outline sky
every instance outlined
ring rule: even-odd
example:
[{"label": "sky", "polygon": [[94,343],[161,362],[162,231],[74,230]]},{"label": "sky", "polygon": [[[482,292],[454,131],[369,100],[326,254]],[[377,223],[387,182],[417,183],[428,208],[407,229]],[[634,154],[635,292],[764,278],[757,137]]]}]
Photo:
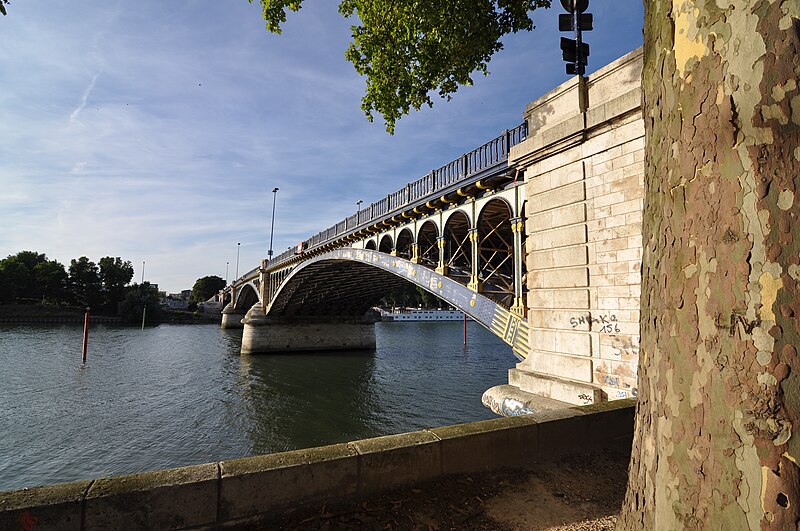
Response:
[{"label": "sky", "polygon": [[[527,104],[567,80],[559,48],[558,5],[532,13],[536,29],[503,38],[504,48],[489,63],[490,76],[474,75],[475,85],[461,88],[449,102],[435,98],[434,105],[399,120],[394,136],[387,134],[379,114],[370,124],[359,107],[366,83],[344,58],[353,21],[342,18],[331,0],[307,0],[299,13],[290,13],[281,36],[264,29],[259,2],[182,0],[35,1],[13,0],[0,27],[0,258],[25,250],[41,252],[67,266],[72,258],[118,256],[133,263],[136,283],[144,278],[170,293],[191,288],[197,278],[212,274],[232,280],[239,275],[257,266],[269,247],[273,192],[277,186],[273,248],[276,254],[355,213],[359,199],[368,205],[519,124]],[[587,11],[594,14],[594,31],[583,35],[590,47],[589,74],[642,44],[643,0],[594,0]]]}]

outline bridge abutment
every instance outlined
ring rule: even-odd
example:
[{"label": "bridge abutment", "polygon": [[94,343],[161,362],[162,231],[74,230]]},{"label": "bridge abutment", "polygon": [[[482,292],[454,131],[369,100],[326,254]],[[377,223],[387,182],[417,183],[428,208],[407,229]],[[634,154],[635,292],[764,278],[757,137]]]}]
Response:
[{"label": "bridge abutment", "polygon": [[493,403],[502,404],[503,400],[524,403],[515,393],[531,393],[578,405],[636,396],[639,347],[640,292],[642,248],[641,226],[644,191],[644,125],[640,107],[642,50],[636,50],[590,75],[585,85],[591,106],[583,111],[578,104],[580,85],[573,79],[528,105],[526,116],[529,126],[528,138],[511,149],[508,166],[525,175],[525,227],[527,310],[529,347],[526,359],[509,372],[509,385],[493,391]]},{"label": "bridge abutment", "polygon": [[273,319],[265,316],[259,305],[255,305],[245,316],[241,350],[241,354],[279,353],[309,351],[348,350],[374,350],[376,345],[374,322],[347,321],[343,322],[294,322],[284,319]]}]

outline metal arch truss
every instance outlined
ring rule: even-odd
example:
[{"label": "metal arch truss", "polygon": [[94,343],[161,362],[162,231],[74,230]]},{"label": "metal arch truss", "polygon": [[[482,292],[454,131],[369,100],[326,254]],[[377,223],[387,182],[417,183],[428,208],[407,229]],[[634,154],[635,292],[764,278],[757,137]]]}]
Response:
[{"label": "metal arch truss", "polygon": [[[311,309],[327,296],[326,303],[340,305],[342,317],[347,317],[347,311],[363,311],[362,306],[347,301],[347,294],[336,280],[348,274],[353,280],[353,285],[368,295],[363,301],[380,299],[387,285],[380,285],[380,276],[371,273],[389,273],[392,278],[409,282],[418,286],[440,298],[475,320],[511,346],[514,353],[521,360],[527,356],[529,328],[527,320],[516,315],[487,297],[473,291],[457,281],[437,273],[424,265],[376,251],[346,247],[320,254],[297,265],[282,281],[265,311],[268,317],[284,317],[288,310],[307,304]],[[353,278],[357,271],[368,273],[361,278]],[[343,299],[336,301],[330,300],[330,296]],[[353,268],[354,263],[362,265]]]},{"label": "metal arch truss", "polygon": [[481,292],[508,308],[513,305],[515,293],[514,270],[514,238],[508,209],[504,208],[502,212],[487,212],[479,223],[479,232],[480,242],[478,248],[479,265],[478,274],[481,285]]}]

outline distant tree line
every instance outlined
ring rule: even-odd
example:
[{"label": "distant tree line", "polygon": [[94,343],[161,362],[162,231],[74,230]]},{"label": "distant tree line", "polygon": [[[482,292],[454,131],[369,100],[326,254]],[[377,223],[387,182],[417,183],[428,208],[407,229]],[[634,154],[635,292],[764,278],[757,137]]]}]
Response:
[{"label": "distant tree line", "polygon": [[404,283],[390,291],[380,300],[380,305],[384,307],[404,307],[441,308],[444,303],[439,298],[418,286],[408,283]]},{"label": "distant tree line", "polygon": [[156,288],[147,283],[129,285],[133,275],[133,267],[130,261],[124,261],[119,257],[104,256],[96,264],[85,256],[71,260],[68,268],[57,261],[48,259],[45,254],[32,251],[23,251],[0,260],[0,304],[15,304],[35,303],[72,306],[91,307],[93,312],[108,315],[119,315],[132,322],[141,319],[142,307],[147,306],[148,322],[156,322],[160,314],[159,296]]}]

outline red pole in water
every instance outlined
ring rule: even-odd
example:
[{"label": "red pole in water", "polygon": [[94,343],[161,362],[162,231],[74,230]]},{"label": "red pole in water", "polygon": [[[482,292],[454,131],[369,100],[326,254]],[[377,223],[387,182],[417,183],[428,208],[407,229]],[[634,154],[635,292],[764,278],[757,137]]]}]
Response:
[{"label": "red pole in water", "polygon": [[465,313],[463,315],[463,322],[464,326],[463,330],[464,340],[464,345],[467,345],[467,317]]},{"label": "red pole in water", "polygon": [[84,323],[83,348],[82,346],[82,363],[85,364],[87,355],[88,341],[89,314],[90,307],[86,308]]}]

